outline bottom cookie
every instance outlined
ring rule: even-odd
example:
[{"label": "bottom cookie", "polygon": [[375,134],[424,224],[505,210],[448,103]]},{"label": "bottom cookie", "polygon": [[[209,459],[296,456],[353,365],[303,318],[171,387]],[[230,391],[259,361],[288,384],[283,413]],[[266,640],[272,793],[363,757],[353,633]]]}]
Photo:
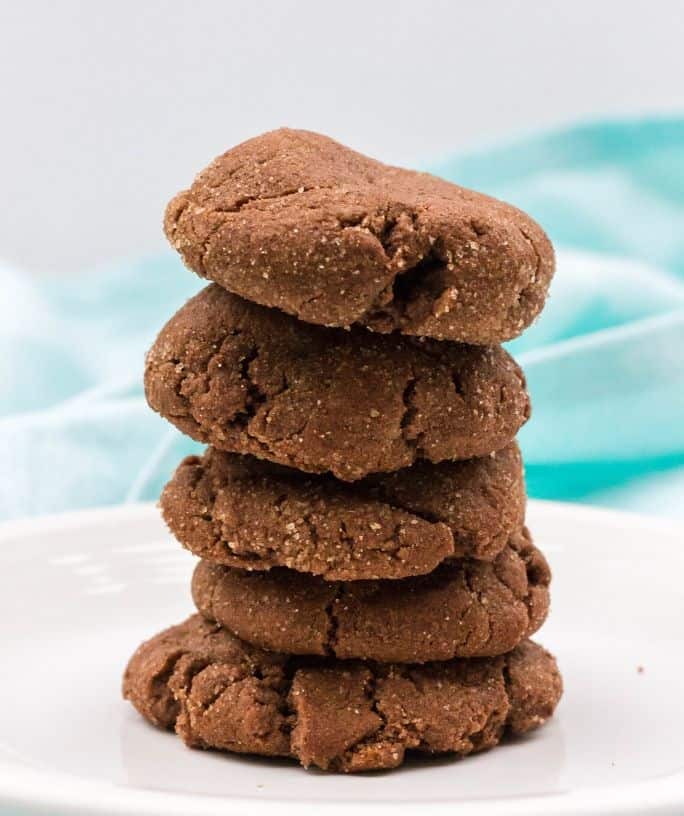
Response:
[{"label": "bottom cookie", "polygon": [[552,714],[562,693],[562,681],[553,656],[528,639],[507,654],[496,658],[457,660],[413,666],[292,657],[255,648],[197,614],[143,643],[128,662],[123,681],[123,694],[147,720],[158,726],[175,730],[189,746],[272,756],[295,756],[305,767],[316,766],[325,770],[350,772],[394,768],[402,763],[406,750],[463,755],[495,746],[505,733],[522,734],[543,724]]}]

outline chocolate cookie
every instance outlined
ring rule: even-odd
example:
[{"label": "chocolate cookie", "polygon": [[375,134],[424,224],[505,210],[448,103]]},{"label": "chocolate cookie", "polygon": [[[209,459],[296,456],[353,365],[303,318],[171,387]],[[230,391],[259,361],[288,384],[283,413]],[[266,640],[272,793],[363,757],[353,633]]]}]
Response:
[{"label": "chocolate cookie", "polygon": [[519,335],[541,311],[554,269],[553,249],[544,232],[532,219],[514,207],[427,174],[383,165],[316,133],[283,129],[251,139],[220,156],[197,177],[191,188],[175,197],[166,209],[165,233],[191,270],[252,301],[279,308],[308,322],[339,327],[359,323],[381,333],[393,331],[477,344],[496,344]]},{"label": "chocolate cookie", "polygon": [[158,726],[175,730],[189,746],[272,756],[293,756],[307,767],[312,765],[326,770],[348,772],[392,768],[401,764],[406,750],[463,755],[495,746],[506,733],[522,734],[543,724],[553,713],[562,692],[562,681],[553,657],[538,645],[526,640],[507,655],[495,658],[430,664],[422,666],[368,664],[330,660],[304,660],[258,650],[196,615],[143,643],[130,660],[124,676],[123,694],[147,720]]},{"label": "chocolate cookie", "polygon": [[446,559],[467,556],[490,561],[502,550],[511,534],[523,526],[525,495],[522,463],[518,446],[513,443],[497,453],[477,459],[436,464],[421,462],[406,470],[369,477],[349,485],[327,475],[312,476],[251,457],[208,449],[202,457],[186,457],[162,492],[161,507],[164,518],[177,539],[194,554],[213,562],[246,569],[265,570],[278,566],[316,574],[327,580],[392,579],[428,573]]},{"label": "chocolate cookie", "polygon": [[368,659],[385,662],[420,663],[457,657],[486,657],[505,653],[538,629],[548,613],[550,572],[543,555],[533,546],[527,534],[517,533],[492,563],[465,559],[441,565],[429,575],[390,581],[327,582],[318,577],[278,567],[268,572],[249,572],[203,561],[196,566],[191,587],[198,612],[228,629],[247,642],[265,649],[290,653]]},{"label": "chocolate cookie", "polygon": [[149,405],[190,436],[224,450],[253,455],[309,472],[329,472],[349,482],[373,472],[394,471],[424,458],[432,462],[481,456],[506,446],[529,416],[529,402],[522,371],[501,347],[477,347],[403,337],[374,335],[362,329],[349,331],[325,329],[298,321],[284,313],[252,304],[212,284],[193,298],[165,325],[146,359],[145,390]]}]

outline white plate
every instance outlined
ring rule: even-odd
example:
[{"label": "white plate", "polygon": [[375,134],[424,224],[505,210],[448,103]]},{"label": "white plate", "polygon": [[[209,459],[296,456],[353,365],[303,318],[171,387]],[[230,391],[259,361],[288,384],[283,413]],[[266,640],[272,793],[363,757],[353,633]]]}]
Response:
[{"label": "white plate", "polygon": [[275,814],[363,813],[371,803],[376,814],[437,814],[684,813],[684,659],[683,530],[651,520],[573,506],[531,502],[528,522],[554,568],[553,609],[539,639],[558,655],[567,689],[555,719],[534,736],[464,760],[414,761],[391,773],[341,777],[303,770],[287,761],[268,761],[186,749],[176,737],[148,726],[119,695],[120,674],[137,642],[191,612],[188,583],[192,560],[166,533],[153,506],[137,506],[6,524],[0,528],[0,655],[0,804],[15,813],[83,814],[220,814],[224,816]]}]

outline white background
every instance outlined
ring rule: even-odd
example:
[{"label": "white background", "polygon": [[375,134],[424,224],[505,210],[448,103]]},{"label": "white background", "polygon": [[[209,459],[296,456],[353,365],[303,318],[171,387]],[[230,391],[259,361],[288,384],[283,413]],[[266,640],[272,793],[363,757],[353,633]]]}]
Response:
[{"label": "white background", "polygon": [[215,155],[245,137],[282,125],[317,129],[390,162],[413,164],[430,161],[452,151],[541,126],[608,114],[684,109],[684,3],[679,0],[558,0],[442,2],[283,0],[154,2],[143,0],[36,2],[2,0],[0,30],[0,180],[1,186],[0,255],[21,266],[43,272],[71,271],[108,258],[156,251],[164,245],[159,223],[165,201]]}]

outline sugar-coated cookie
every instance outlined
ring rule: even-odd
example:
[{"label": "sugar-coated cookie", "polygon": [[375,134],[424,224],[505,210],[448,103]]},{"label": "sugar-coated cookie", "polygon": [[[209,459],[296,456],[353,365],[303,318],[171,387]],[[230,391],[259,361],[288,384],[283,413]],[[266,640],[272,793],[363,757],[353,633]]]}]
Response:
[{"label": "sugar-coated cookie", "polygon": [[430,574],[401,580],[336,582],[278,567],[268,572],[250,572],[200,560],[192,580],[193,597],[198,611],[252,645],[278,652],[366,659],[387,662],[420,663],[462,657],[494,656],[509,651],[539,628],[548,613],[550,573],[546,560],[525,532],[513,535],[508,546],[491,562],[460,559],[440,566]]},{"label": "sugar-coated cookie", "polygon": [[496,344],[519,335],[541,311],[554,269],[554,250],[542,229],[527,215],[507,204],[424,173],[387,166],[316,133],[284,129],[260,135],[227,151],[199,174],[190,188],[176,196],[167,207],[164,226],[167,237],[192,271],[247,299],[283,310],[305,321],[339,328],[358,323],[380,332],[398,330],[404,333],[478,344]]},{"label": "sugar-coated cookie", "polygon": [[306,767],[315,766],[329,771],[354,772],[399,767],[408,749],[431,754],[453,753],[461,756],[495,746],[506,733],[522,734],[543,724],[553,713],[562,692],[562,681],[554,658],[539,645],[526,640],[505,656],[485,659],[461,660],[417,666],[367,663],[329,659],[307,661],[250,647],[232,634],[196,615],[143,643],[130,660],[123,681],[123,694],[153,725],[174,730],[189,746],[268,756],[294,756]]},{"label": "sugar-coated cookie", "polygon": [[433,462],[482,456],[506,446],[529,416],[529,399],[521,370],[501,347],[477,347],[447,342],[423,341],[399,335],[384,336],[358,330],[327,329],[301,322],[281,312],[252,304],[212,284],[188,302],[164,327],[146,358],[145,389],[149,405],[191,437],[223,450],[252,455],[309,472],[329,472],[350,482],[374,472],[394,471],[424,459]]},{"label": "sugar-coated cookie", "polygon": [[328,475],[310,475],[258,459],[208,448],[204,455],[185,458],[161,494],[161,511],[171,531],[186,549],[207,560],[249,570],[263,570],[281,566],[318,575],[328,580],[394,579],[428,573],[446,559],[466,556],[490,561],[502,550],[511,534],[523,526],[526,495],[519,447],[513,442],[501,451],[476,459],[436,464],[422,462],[394,473],[377,475],[349,484]]}]

